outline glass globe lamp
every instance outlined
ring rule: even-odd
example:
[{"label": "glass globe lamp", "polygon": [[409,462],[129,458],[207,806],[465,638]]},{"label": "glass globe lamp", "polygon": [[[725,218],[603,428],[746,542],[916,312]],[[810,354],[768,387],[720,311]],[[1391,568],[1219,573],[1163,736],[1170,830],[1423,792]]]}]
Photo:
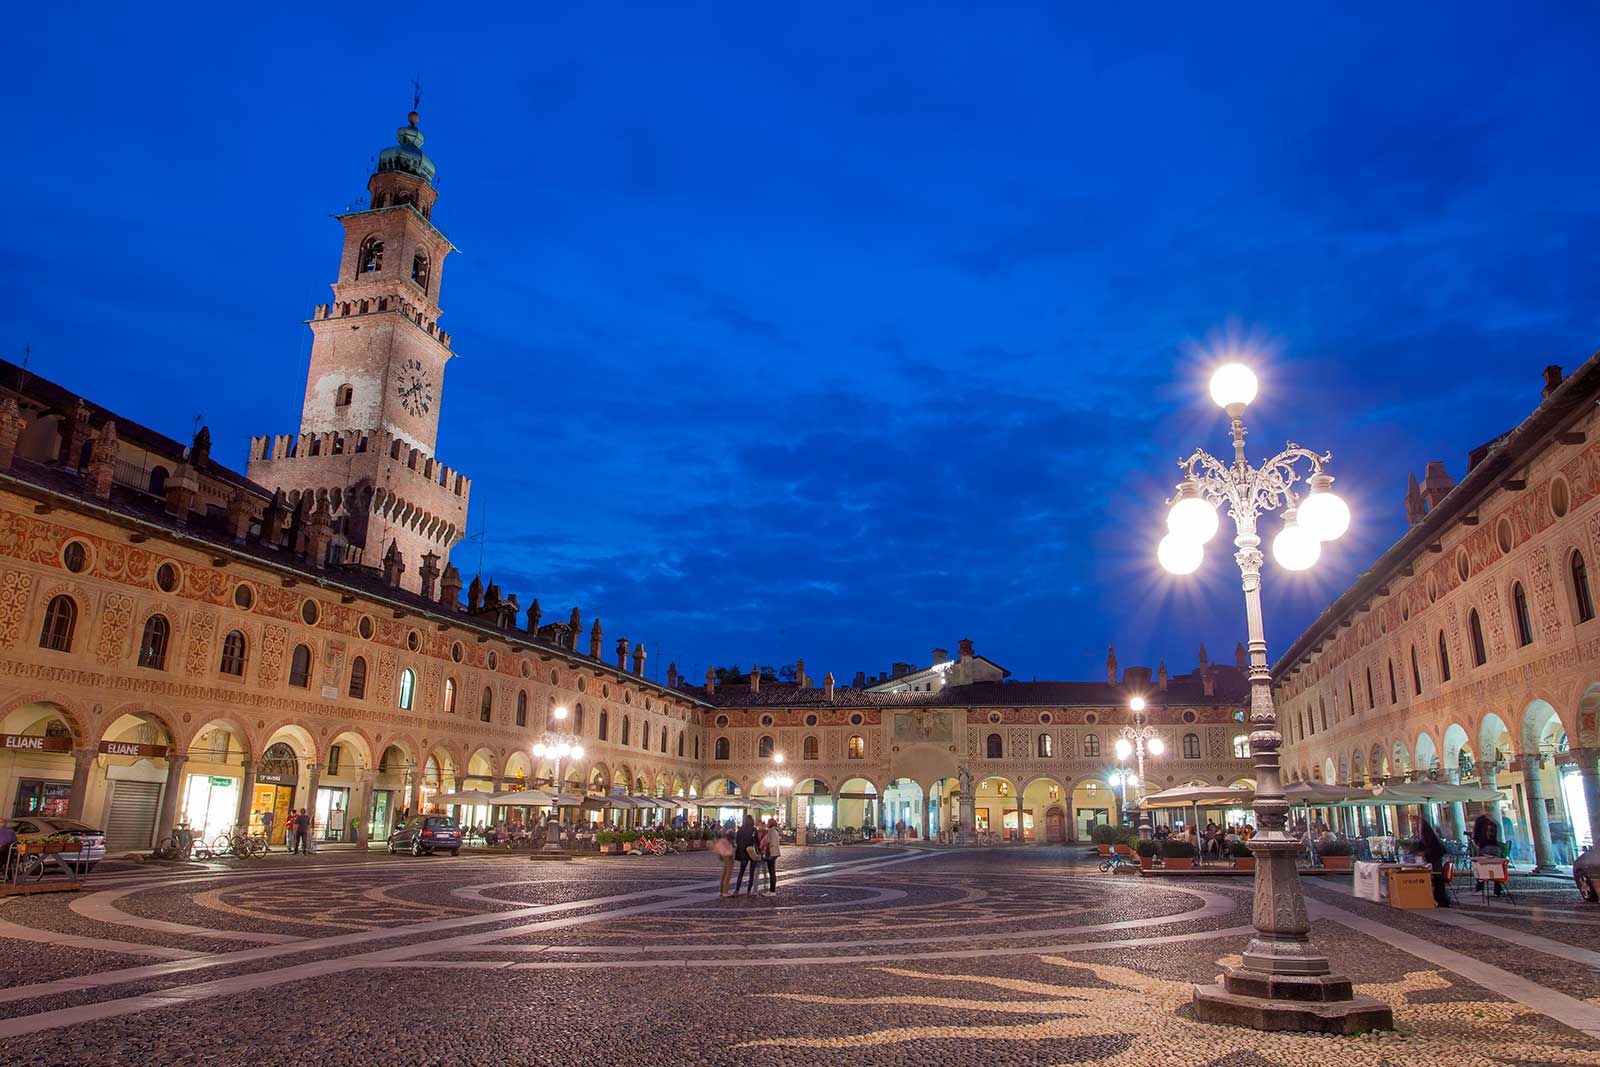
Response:
[{"label": "glass globe lamp", "polygon": [[1351,515],[1348,504],[1330,488],[1332,477],[1324,474],[1316,474],[1310,479],[1311,491],[1298,508],[1298,522],[1320,541],[1327,542],[1335,540],[1344,534],[1350,525]]},{"label": "glass globe lamp", "polygon": [[1255,399],[1258,391],[1258,379],[1249,367],[1241,363],[1230,363],[1217,368],[1210,380],[1210,394],[1215,403],[1231,414],[1236,414]]},{"label": "glass globe lamp", "polygon": [[1170,510],[1167,519],[1168,531],[1174,535],[1197,544],[1207,544],[1217,533],[1219,526],[1217,509],[1200,496],[1194,481],[1190,480],[1179,485],[1178,498]]},{"label": "glass globe lamp", "polygon": [[1115,751],[1119,760],[1126,760],[1132,751],[1132,745],[1125,739],[1118,739],[1115,744]]},{"label": "glass globe lamp", "polygon": [[1154,737],[1149,740],[1147,744],[1148,749],[1153,755],[1160,756],[1164,751],[1164,742],[1158,737]]},{"label": "glass globe lamp", "polygon": [[1203,561],[1204,549],[1202,544],[1179,536],[1170,532],[1157,546],[1158,561],[1165,570],[1174,575],[1187,575],[1197,570]]},{"label": "glass globe lamp", "polygon": [[1274,539],[1272,549],[1274,558],[1279,566],[1291,571],[1303,571],[1315,564],[1320,556],[1320,542],[1310,531],[1298,523],[1296,513],[1292,510],[1285,514],[1285,525]]},{"label": "glass globe lamp", "polygon": [[1128,705],[1131,710],[1135,712],[1142,712],[1146,707],[1146,702],[1144,698],[1140,696],[1134,696],[1129,700]]}]

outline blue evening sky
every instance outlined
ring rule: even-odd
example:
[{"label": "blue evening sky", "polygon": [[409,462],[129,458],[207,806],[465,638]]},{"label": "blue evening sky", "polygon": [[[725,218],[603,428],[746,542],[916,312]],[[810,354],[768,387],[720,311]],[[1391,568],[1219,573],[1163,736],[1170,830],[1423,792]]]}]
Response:
[{"label": "blue evening sky", "polygon": [[[658,678],[670,659],[697,681],[708,664],[805,662],[814,677],[876,671],[966,637],[1021,678],[1098,678],[1110,641],[1123,662],[1191,669],[1199,642],[1226,661],[1244,629],[1236,569],[1218,540],[1197,577],[1164,579],[1153,560],[1178,453],[1228,444],[1204,382],[1216,349],[1252,345],[1264,383],[1249,438],[1257,456],[1288,438],[1331,451],[1357,525],[1310,575],[1266,574],[1269,638],[1275,654],[1402,531],[1406,473],[1441,458],[1459,479],[1467,451],[1528,414],[1545,364],[1578,365],[1600,343],[1600,102],[1595,9],[1576,5],[1169,6],[692,5],[219,7],[58,5],[15,12],[8,27],[3,231],[12,264],[0,292],[0,350],[69,386],[182,439],[202,412],[221,458],[244,468],[248,434],[294,431],[311,340],[303,322],[335,276],[341,229],[327,217],[352,205],[423,79],[422,125],[442,190],[435,218],[462,250],[444,267],[443,304],[457,352],[444,395],[440,457],[474,477],[472,527],[488,512],[484,572],[557,618],[578,604],[614,638],[646,639]],[[470,577],[479,551],[463,544],[454,558]]]}]

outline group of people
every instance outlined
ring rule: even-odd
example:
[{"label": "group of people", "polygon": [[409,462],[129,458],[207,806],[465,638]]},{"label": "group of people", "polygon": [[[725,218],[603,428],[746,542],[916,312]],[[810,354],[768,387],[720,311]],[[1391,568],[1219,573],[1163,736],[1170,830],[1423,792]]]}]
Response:
[{"label": "group of people", "polygon": [[1192,823],[1174,827],[1156,826],[1152,834],[1158,841],[1176,838],[1186,841],[1202,855],[1220,857],[1231,854],[1233,845],[1239,841],[1248,842],[1257,831],[1248,823],[1229,824],[1225,827],[1209,820],[1202,832]]},{"label": "group of people", "polygon": [[[312,823],[311,816],[306,808],[290,809],[284,820],[284,831],[286,851],[291,854],[309,854],[309,839]],[[269,809],[260,813],[259,817],[268,846],[269,852],[275,813]]]},{"label": "group of people", "polygon": [[[738,897],[742,888],[746,895],[755,895],[759,869],[764,865],[767,875],[767,895],[776,894],[776,865],[781,852],[781,831],[776,818],[770,818],[764,826],[747,812],[737,830],[730,829],[714,841],[713,849],[721,861],[720,897]],[[733,892],[728,892],[735,858],[739,864],[737,877],[733,878]]]}]

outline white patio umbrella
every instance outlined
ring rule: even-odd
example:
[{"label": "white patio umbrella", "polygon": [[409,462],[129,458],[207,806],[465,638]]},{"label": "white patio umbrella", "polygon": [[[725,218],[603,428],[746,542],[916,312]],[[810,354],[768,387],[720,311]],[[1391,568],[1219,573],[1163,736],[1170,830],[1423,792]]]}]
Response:
[{"label": "white patio umbrella", "polygon": [[515,806],[548,807],[552,802],[552,795],[542,790],[524,790],[511,792],[497,793],[487,802],[490,806]]},{"label": "white patio umbrella", "polygon": [[454,793],[434,795],[431,799],[434,804],[458,805],[485,805],[491,803],[498,794],[479,790],[461,790]]}]

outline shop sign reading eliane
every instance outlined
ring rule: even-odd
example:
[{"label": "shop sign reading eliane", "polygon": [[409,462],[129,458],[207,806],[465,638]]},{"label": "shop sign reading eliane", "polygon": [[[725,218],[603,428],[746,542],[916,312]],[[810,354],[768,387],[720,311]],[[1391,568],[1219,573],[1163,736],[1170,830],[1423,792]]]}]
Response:
[{"label": "shop sign reading eliane", "polygon": [[103,754],[155,758],[162,758],[167,755],[168,749],[166,745],[158,745],[123,742],[101,741],[99,747],[99,752]]},{"label": "shop sign reading eliane", "polygon": [[49,736],[0,734],[0,749],[57,753],[66,753],[72,750],[72,738],[65,736]]}]

